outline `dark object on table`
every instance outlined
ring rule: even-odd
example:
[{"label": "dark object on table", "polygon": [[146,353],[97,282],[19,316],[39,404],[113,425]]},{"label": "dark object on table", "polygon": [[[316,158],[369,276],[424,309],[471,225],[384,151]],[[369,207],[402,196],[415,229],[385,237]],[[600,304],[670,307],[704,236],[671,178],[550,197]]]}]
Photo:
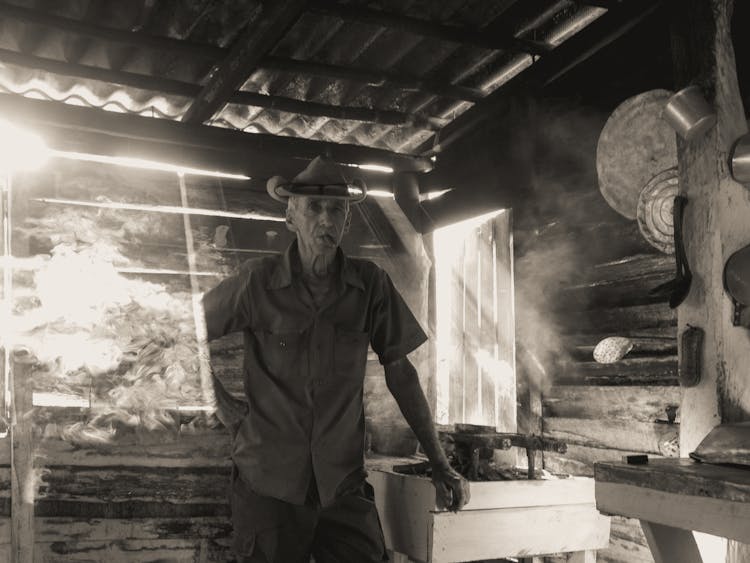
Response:
[{"label": "dark object on table", "polygon": [[701,369],[703,349],[705,332],[701,328],[688,325],[688,328],[681,334],[681,345],[679,349],[678,366],[678,375],[680,383],[683,387],[692,387],[698,384],[701,378]]},{"label": "dark object on table", "polygon": [[750,304],[750,244],[732,254],[725,264],[723,275],[724,288],[730,296],[734,305],[732,322],[734,326],[743,326],[750,329],[750,313],[748,307]]},{"label": "dark object on table", "polygon": [[644,465],[648,464],[648,455],[642,454],[637,454],[635,455],[628,455],[623,458],[625,462],[631,465]]},{"label": "dark object on table", "polygon": [[706,463],[743,465],[750,466],[750,421],[746,422],[721,424],[712,429],[693,452],[689,454],[692,459]]},{"label": "dark object on table", "polygon": [[675,308],[681,304],[688,294],[692,280],[692,274],[689,267],[685,251],[682,230],[682,225],[684,213],[684,209],[687,203],[687,197],[679,195],[674,198],[673,216],[675,247],[676,274],[674,279],[658,286],[649,292],[651,296],[668,298],[670,308]]},{"label": "dark object on table", "polygon": [[465,424],[457,424],[453,427],[441,428],[440,433],[441,439],[449,444],[447,448],[453,460],[453,464],[455,469],[471,480],[478,480],[483,472],[486,478],[512,478],[513,468],[501,468],[491,467],[490,462],[493,456],[493,450],[507,450],[514,446],[526,449],[528,464],[527,479],[535,479],[535,466],[534,459],[536,451],[553,451],[557,453],[566,453],[567,445],[561,441],[544,438],[540,436],[496,432],[493,427]]}]

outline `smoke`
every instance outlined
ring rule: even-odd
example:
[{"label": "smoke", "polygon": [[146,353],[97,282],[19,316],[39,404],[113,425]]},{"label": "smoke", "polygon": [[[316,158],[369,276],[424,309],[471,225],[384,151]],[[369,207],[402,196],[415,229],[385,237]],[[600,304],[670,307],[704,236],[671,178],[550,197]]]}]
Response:
[{"label": "smoke", "polygon": [[531,389],[546,392],[554,382],[554,378],[571,358],[563,336],[569,331],[568,320],[561,311],[561,301],[567,299],[563,291],[590,266],[595,257],[602,254],[612,242],[581,235],[583,226],[616,219],[616,214],[608,209],[598,190],[596,170],[596,149],[599,133],[607,117],[603,113],[557,104],[535,107],[533,172],[529,192],[521,205],[515,209],[516,239],[516,315],[517,345],[519,364]]}]

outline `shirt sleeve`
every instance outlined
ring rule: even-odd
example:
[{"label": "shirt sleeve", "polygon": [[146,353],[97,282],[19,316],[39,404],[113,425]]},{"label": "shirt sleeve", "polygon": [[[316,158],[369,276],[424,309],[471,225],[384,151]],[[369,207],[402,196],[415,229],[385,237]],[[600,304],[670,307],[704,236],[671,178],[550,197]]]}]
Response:
[{"label": "shirt sleeve", "polygon": [[381,364],[385,365],[402,358],[420,346],[427,340],[427,336],[386,273],[380,269],[373,293],[370,334],[371,345]]},{"label": "shirt sleeve", "polygon": [[243,267],[240,272],[225,279],[219,284],[204,295],[202,300],[206,324],[208,341],[219,338],[229,333],[242,330],[250,324],[249,288],[250,272]]}]

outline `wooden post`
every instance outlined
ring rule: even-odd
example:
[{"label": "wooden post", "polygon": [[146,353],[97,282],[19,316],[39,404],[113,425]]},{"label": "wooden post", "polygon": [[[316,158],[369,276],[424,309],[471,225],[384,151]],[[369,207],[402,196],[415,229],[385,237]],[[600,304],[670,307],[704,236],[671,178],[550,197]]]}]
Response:
[{"label": "wooden post", "polygon": [[694,278],[690,293],[677,312],[680,331],[689,324],[703,328],[706,332],[701,381],[698,386],[684,390],[681,412],[681,452],[685,455],[694,449],[711,428],[721,422],[750,418],[750,383],[746,376],[746,364],[750,341],[750,331],[731,325],[731,301],[723,289],[722,274],[725,261],[734,251],[750,242],[750,191],[732,180],[728,173],[727,159],[732,143],[747,130],[736,74],[734,54],[730,34],[731,0],[689,0],[674,7],[675,19],[673,36],[675,63],[679,87],[691,82],[700,84],[717,111],[717,126],[706,135],[689,143],[678,139],[680,189],[688,198],[684,221],[685,247]]},{"label": "wooden post", "polygon": [[[750,419],[750,381],[747,377],[747,359],[750,348],[750,330],[732,326],[731,303],[723,288],[722,275],[725,260],[736,250],[750,243],[750,191],[732,180],[727,167],[728,154],[734,141],[747,130],[737,78],[734,52],[731,40],[730,25],[733,0],[687,0],[673,3],[672,42],[677,89],[692,84],[698,84],[717,112],[716,127],[703,137],[687,142],[678,138],[678,152],[680,191],[688,198],[683,227],[687,255],[694,277],[690,293],[678,311],[678,330],[682,333],[688,324],[704,328],[706,335],[703,356],[701,381],[697,386],[685,389],[681,403],[680,452],[684,456],[694,450],[710,429],[721,422]],[[730,556],[731,561],[747,560],[741,554],[736,558]]]},{"label": "wooden post", "polygon": [[11,539],[12,561],[16,563],[32,563],[34,559],[34,512],[35,480],[33,476],[33,460],[32,421],[25,416],[32,410],[31,372],[34,366],[11,357],[11,375],[13,391],[11,433],[12,440],[11,461]]},{"label": "wooden post", "polygon": [[413,227],[416,231],[421,233],[423,229],[422,212],[419,200],[419,180],[416,174],[412,172],[403,172],[394,175],[392,184],[395,200],[411,223]]}]

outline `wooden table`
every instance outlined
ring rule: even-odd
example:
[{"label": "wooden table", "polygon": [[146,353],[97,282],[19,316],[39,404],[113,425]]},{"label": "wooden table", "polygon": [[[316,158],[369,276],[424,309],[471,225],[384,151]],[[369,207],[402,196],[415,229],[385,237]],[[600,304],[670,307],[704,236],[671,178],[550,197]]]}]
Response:
[{"label": "wooden table", "polygon": [[750,469],[704,464],[683,458],[649,460],[647,465],[629,465],[625,463],[605,462],[595,464],[595,491],[597,508],[603,513],[640,519],[643,530],[656,563],[700,563],[702,559],[692,532],[698,531],[750,544]]}]

